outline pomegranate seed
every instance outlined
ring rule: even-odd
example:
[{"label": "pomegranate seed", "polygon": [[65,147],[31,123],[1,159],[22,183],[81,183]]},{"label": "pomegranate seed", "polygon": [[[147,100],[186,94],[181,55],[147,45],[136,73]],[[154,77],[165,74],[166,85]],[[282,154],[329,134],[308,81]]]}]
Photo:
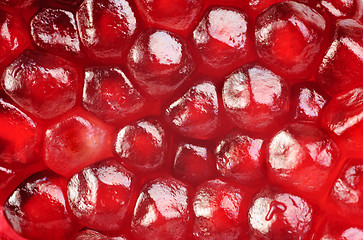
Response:
[{"label": "pomegranate seed", "polygon": [[165,29],[170,31],[174,31],[178,33],[187,33],[188,30],[190,30],[191,26],[195,25],[195,21],[201,12],[205,0],[175,0],[171,3],[170,1],[164,0],[136,0],[135,2],[141,15],[142,15],[146,22],[152,26]]},{"label": "pomegranate seed", "polygon": [[210,179],[215,175],[215,160],[213,154],[208,147],[200,144],[196,145],[197,144],[185,143],[180,143],[176,149],[176,155],[174,160],[173,171],[175,175],[179,178],[192,184],[197,184]]},{"label": "pomegranate seed", "polygon": [[330,99],[320,87],[316,84],[312,82],[305,82],[307,83],[298,84],[294,85],[291,89],[291,102],[290,109],[294,112],[290,113],[294,116],[294,119],[302,121],[307,121],[318,122],[320,119],[324,108],[327,104]]},{"label": "pomegranate seed", "polygon": [[169,178],[160,178],[153,180],[145,185],[141,191],[136,204],[131,225],[132,232],[135,237],[147,240],[157,239],[162,240],[170,240],[168,239],[181,240],[186,239],[188,223],[190,219],[190,214],[188,208],[189,203],[187,186],[180,182],[172,178],[168,177]]},{"label": "pomegranate seed", "polygon": [[70,208],[80,223],[90,228],[105,231],[115,231],[122,228],[124,218],[129,204],[130,196],[132,192],[133,185],[132,180],[132,174],[124,168],[121,164],[114,160],[105,160],[107,161],[98,162],[90,166],[83,169],[78,173],[72,176],[68,182],[67,191]]},{"label": "pomegranate seed", "polygon": [[78,29],[79,29],[80,39],[88,54],[93,58],[100,59],[111,60],[121,58],[123,57],[136,33],[137,27],[137,21],[134,13],[128,1],[124,0],[85,0],[80,6],[76,14]]},{"label": "pomegranate seed", "polygon": [[216,149],[217,164],[217,168],[220,173],[225,177],[232,180],[236,181],[242,184],[246,184],[250,183],[255,182],[263,178],[265,174],[264,169],[264,156],[262,148],[263,141],[262,139],[252,138],[246,135],[235,133],[226,137],[220,141]]},{"label": "pomegranate seed", "polygon": [[326,23],[324,19],[318,12],[303,4],[292,1],[288,1],[275,4],[271,6],[257,16],[255,33],[256,41],[256,48],[259,59],[274,71],[287,78],[299,78],[306,79],[310,77],[313,69],[317,66],[318,59],[325,33]]},{"label": "pomegranate seed", "polygon": [[331,191],[330,198],[335,204],[335,211],[346,218],[350,221],[354,221],[359,224],[361,224],[361,216],[363,213],[363,200],[362,196],[363,192],[363,159],[348,159],[345,164],[344,167],[334,185]]},{"label": "pomegranate seed", "polygon": [[288,125],[274,136],[269,144],[269,155],[267,160],[268,174],[271,181],[280,184],[280,185],[297,192],[302,196],[307,196],[311,198],[315,198],[325,192],[328,192],[331,184],[331,179],[334,168],[339,160],[339,149],[330,136],[312,124],[306,123],[293,123]]},{"label": "pomegranate seed", "polygon": [[33,18],[30,24],[31,30],[31,35],[35,44],[40,48],[56,54],[59,53],[80,54],[80,45],[74,16],[71,12],[59,9],[46,8],[37,13]]},{"label": "pomegranate seed", "polygon": [[74,236],[73,236],[72,240],[128,240],[124,237],[109,237],[95,231],[91,230],[85,230],[83,231],[78,233]]},{"label": "pomegranate seed", "polygon": [[15,106],[0,99],[0,148],[0,166],[4,166],[4,164],[12,168],[26,164],[36,160],[37,156],[40,152],[41,135],[41,131],[35,122]]},{"label": "pomegranate seed", "polygon": [[163,127],[158,120],[152,119],[147,120],[140,120],[124,127],[118,132],[115,147],[116,152],[120,159],[135,168],[142,171],[147,171],[154,170],[161,167],[167,155],[168,145],[168,138]]},{"label": "pomegranate seed", "polygon": [[229,183],[217,179],[203,183],[197,189],[193,202],[193,206],[195,217],[194,221],[193,234],[195,238],[199,240],[216,239],[238,239],[246,233],[247,229],[247,222],[244,216],[247,212],[247,204],[250,199],[246,191]]},{"label": "pomegranate seed", "polygon": [[[49,127],[46,131],[44,143],[44,162],[50,169],[59,174],[67,177],[71,176],[85,167],[104,158],[112,156],[112,142],[111,132],[108,126],[93,117],[83,113],[76,113],[69,116],[64,117],[54,124]],[[102,145],[101,149],[98,147]]]},{"label": "pomegranate seed", "polygon": [[78,73],[76,67],[71,63],[59,57],[45,53],[38,52],[31,50],[25,51],[6,68],[2,78],[2,85],[6,93],[21,107],[40,118],[45,119],[50,119],[59,116],[69,110],[75,105],[76,99],[76,90],[78,82]]},{"label": "pomegranate seed", "polygon": [[219,121],[219,106],[216,88],[211,82],[203,82],[192,87],[181,97],[170,105],[165,112],[167,121],[176,131],[185,136],[200,139],[207,139],[213,137],[217,129]]},{"label": "pomegranate seed", "polygon": [[121,69],[116,67],[90,67],[85,69],[85,78],[83,92],[83,104],[86,109],[105,121],[113,123],[120,123],[122,120],[135,118],[145,105],[145,99],[133,85]]},{"label": "pomegranate seed", "polygon": [[241,11],[231,8],[217,8],[215,7],[206,12],[203,18],[196,28],[193,33],[193,42],[200,56],[205,64],[213,69],[217,69],[224,73],[228,73],[237,67],[252,60],[252,51],[251,46],[252,42],[252,38],[250,30],[249,21],[247,15]]},{"label": "pomegranate seed", "polygon": [[[21,18],[17,16],[10,13],[4,11],[0,9],[0,29],[2,29],[0,32],[0,67],[4,66],[10,62],[15,58],[26,48],[30,45],[30,41],[29,37],[27,33],[27,29],[26,25]],[[4,3],[1,0],[0,3]]]},{"label": "pomegranate seed", "polygon": [[265,189],[255,197],[251,205],[249,212],[250,239],[254,240],[285,239],[310,239],[309,236],[312,224],[313,210],[310,204],[303,199],[297,196],[291,194],[269,189]]},{"label": "pomegranate seed", "polygon": [[139,36],[129,52],[127,65],[137,83],[142,86],[143,90],[155,98],[161,98],[170,95],[190,76],[194,69],[194,65],[188,49],[185,43],[181,37],[168,31],[153,29],[148,29]]},{"label": "pomegranate seed", "polygon": [[66,197],[65,195],[67,180],[50,172],[40,172],[25,180],[12,194],[5,203],[3,207],[4,214],[11,227],[19,234],[25,238],[34,239],[65,239],[79,228],[77,224],[73,221],[72,217],[67,208],[66,203]]},{"label": "pomegranate seed", "polygon": [[361,100],[363,96],[363,88],[356,88],[344,94],[338,95],[331,100],[327,106],[323,114],[322,119],[322,125],[334,134],[340,137],[337,140],[345,154],[345,155],[354,157],[355,156],[359,156],[363,153],[362,149],[363,145],[363,134],[361,130],[362,124],[362,118],[363,104]]},{"label": "pomegranate seed", "polygon": [[289,106],[289,101],[290,97],[289,88],[286,81],[269,70],[258,65],[247,65],[228,76],[224,84],[222,95],[224,107],[229,115],[238,127],[251,131],[260,132],[271,132],[282,125],[281,124],[287,121],[287,117]]},{"label": "pomegranate seed", "polygon": [[335,17],[340,18],[344,17],[345,18],[353,17],[356,13],[359,8],[359,0],[320,0],[319,3],[322,7],[327,12]]},{"label": "pomegranate seed", "polygon": [[324,224],[322,231],[318,236],[316,239],[320,240],[329,239],[343,239],[358,240],[363,238],[363,228],[352,224],[346,224],[348,223],[337,219],[335,221],[334,218],[330,216],[328,216],[325,221]]},{"label": "pomegranate seed", "polygon": [[344,92],[358,86],[363,86],[363,82],[362,78],[363,72],[363,45],[362,40],[363,30],[363,26],[356,21],[350,19],[339,21],[336,26],[335,35],[333,41],[328,50],[321,64],[317,75],[317,79],[328,93],[334,95],[340,92]]}]

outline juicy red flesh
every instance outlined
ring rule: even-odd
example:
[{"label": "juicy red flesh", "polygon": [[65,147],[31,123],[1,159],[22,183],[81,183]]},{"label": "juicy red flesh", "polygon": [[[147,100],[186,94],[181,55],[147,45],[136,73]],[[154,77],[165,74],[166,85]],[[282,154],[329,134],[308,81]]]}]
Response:
[{"label": "juicy red flesh", "polygon": [[114,160],[107,160],[100,162],[98,162],[84,169],[70,178],[67,187],[67,192],[69,204],[72,212],[80,223],[90,228],[105,231],[113,231],[121,228],[129,205],[131,192],[133,187],[132,174],[128,171],[118,162]]},{"label": "juicy red flesh", "polygon": [[16,103],[27,111],[42,119],[49,119],[54,118],[64,113],[69,110],[75,105],[78,85],[78,72],[74,64],[60,57],[32,50],[26,50],[6,68],[2,77],[1,83],[4,90]]},{"label": "juicy red flesh", "polygon": [[39,47],[50,52],[59,53],[63,52],[73,54],[80,54],[80,44],[76,26],[75,18],[72,12],[66,11],[64,10],[47,8],[42,10],[34,16],[30,24],[31,28],[31,33],[34,43]]},{"label": "juicy red flesh", "polygon": [[326,23],[323,17],[317,12],[306,5],[290,1],[278,3],[269,7],[256,18],[256,28],[255,32],[257,53],[261,61],[267,65],[273,70],[285,77],[294,78],[308,78],[312,73],[311,68],[315,66],[318,59],[324,37],[324,32],[326,27]]},{"label": "juicy red flesh", "polygon": [[161,98],[171,95],[190,75],[194,69],[194,65],[188,49],[184,41],[177,35],[168,31],[153,29],[148,29],[140,35],[135,42],[130,51],[128,57],[127,65],[135,80],[135,82],[142,86],[143,90],[155,98]]},{"label": "juicy red flesh", "polygon": [[363,179],[363,81],[363,2],[359,0],[113,0],[0,0],[0,240],[264,240],[361,240],[363,231]]},{"label": "juicy red flesh", "polygon": [[11,104],[0,99],[0,126],[1,124],[0,133],[0,166],[14,166],[26,164],[35,160],[40,152],[40,144],[41,132],[36,122],[35,122],[28,116],[20,110]]},{"label": "juicy red flesh", "polygon": [[[58,122],[52,125],[46,130],[44,142],[44,162],[50,169],[59,174],[67,177],[71,176],[85,167],[103,158],[110,157],[112,149],[112,139],[110,131],[108,127],[97,119],[93,119],[92,116],[88,116],[80,112],[81,113],[65,117]],[[103,145],[102,149],[98,149],[100,145]]]},{"label": "juicy red flesh", "polygon": [[270,132],[281,126],[281,123],[286,122],[289,108],[289,103],[290,95],[289,88],[286,81],[269,70],[263,67],[256,65],[250,65],[237,70],[227,77],[223,87],[222,95],[224,107],[229,116],[235,123],[237,127],[247,130],[257,132]]},{"label": "juicy red flesh", "polygon": [[15,231],[23,237],[31,239],[63,239],[65,238],[77,230],[78,226],[74,221],[66,205],[66,179],[65,179],[50,172],[41,172],[25,180],[14,192],[5,203],[3,209],[6,218]]},{"label": "juicy red flesh", "polygon": [[203,62],[213,70],[217,69],[224,72],[222,73],[227,73],[244,63],[250,62],[252,58],[251,39],[251,34],[248,17],[245,13],[233,8],[211,8],[205,15],[193,32],[193,42]]},{"label": "juicy red flesh", "polygon": [[131,230],[136,237],[147,240],[156,239],[165,240],[169,240],[173,239],[178,240],[187,239],[187,229],[190,216],[188,204],[189,205],[188,190],[182,182],[169,177],[170,178],[159,178],[150,182],[143,187],[137,201],[131,223]]}]

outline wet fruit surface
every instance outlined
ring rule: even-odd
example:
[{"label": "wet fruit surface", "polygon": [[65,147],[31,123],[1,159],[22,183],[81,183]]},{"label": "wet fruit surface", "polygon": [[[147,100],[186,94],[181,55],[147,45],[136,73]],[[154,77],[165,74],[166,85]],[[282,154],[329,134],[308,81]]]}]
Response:
[{"label": "wet fruit surface", "polygon": [[363,230],[363,24],[363,4],[362,0],[119,0],[0,0],[0,240],[363,240]]}]

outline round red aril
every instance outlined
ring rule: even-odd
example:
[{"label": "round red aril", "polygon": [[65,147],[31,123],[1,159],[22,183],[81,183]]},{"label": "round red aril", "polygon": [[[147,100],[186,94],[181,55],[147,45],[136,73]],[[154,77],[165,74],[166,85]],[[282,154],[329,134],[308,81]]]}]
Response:
[{"label": "round red aril", "polygon": [[179,133],[187,137],[199,139],[207,139],[212,138],[215,134],[219,124],[219,103],[216,88],[211,82],[202,82],[192,87],[181,97],[169,105],[165,112],[166,121]]},{"label": "round red aril", "polygon": [[87,53],[92,57],[98,59],[104,59],[109,60],[122,58],[126,53],[136,33],[137,21],[134,13],[128,1],[124,0],[85,0],[78,9],[76,15],[78,30],[79,28],[80,39]]},{"label": "round red aril", "polygon": [[265,189],[256,196],[251,205],[248,215],[248,219],[250,230],[250,240],[276,240],[289,239],[293,240],[302,239],[311,239],[309,237],[313,221],[313,207],[303,199],[297,196],[291,194],[269,189]]},{"label": "round red aril", "polygon": [[112,237],[106,236],[102,234],[92,230],[85,230],[78,233],[72,237],[72,240],[127,240],[127,238],[123,237]]},{"label": "round red aril", "polygon": [[285,80],[264,67],[257,65],[247,65],[242,68],[237,70],[226,78],[222,92],[223,103],[226,111],[239,128],[257,132],[272,132],[288,120],[287,116],[289,108],[289,104],[290,94],[288,85]]},{"label": "round red aril", "polygon": [[194,69],[194,63],[184,40],[179,35],[163,30],[151,29],[149,28],[139,36],[129,52],[127,63],[129,70],[132,74],[136,83],[140,85],[148,94],[155,98],[164,98],[172,94],[183,82],[189,78]]},{"label": "round red aril", "polygon": [[330,198],[335,204],[335,210],[344,218],[350,221],[354,221],[358,224],[361,224],[361,217],[363,213],[363,159],[348,159],[345,164],[342,170],[331,191]]},{"label": "round red aril", "polygon": [[225,8],[215,7],[205,13],[204,17],[193,32],[193,42],[204,64],[216,71],[217,76],[222,70],[222,73],[228,73],[237,67],[252,60],[252,36],[247,15],[243,12],[236,9],[224,7]]},{"label": "round red aril", "polygon": [[193,202],[193,208],[195,216],[193,230],[194,239],[203,240],[231,239],[239,239],[247,232],[247,222],[245,216],[250,198],[249,193],[237,186],[233,186],[233,184],[216,179],[216,180],[209,181],[202,184],[196,189],[196,193]]},{"label": "round red aril", "polygon": [[127,120],[132,119],[145,108],[144,108],[146,101],[145,99],[133,85],[121,69],[116,67],[89,67],[85,69],[85,76],[83,92],[83,106],[89,111],[93,113],[100,118],[107,122],[116,123]]},{"label": "round red aril", "polygon": [[16,107],[11,104],[0,99],[0,166],[8,166],[12,168],[34,161],[37,156],[40,152],[41,136],[41,130],[33,120]]},{"label": "round red aril", "polygon": [[168,138],[163,127],[158,120],[152,119],[140,120],[124,127],[118,132],[115,144],[115,151],[122,161],[135,168],[142,171],[150,171],[161,167],[167,157],[168,147]]},{"label": "round red aril", "polygon": [[3,209],[5,217],[14,230],[23,237],[31,239],[65,239],[78,229],[79,227],[72,219],[72,217],[67,208],[66,203],[66,179],[65,179],[50,172],[40,172],[26,179],[12,194],[5,203]]},{"label": "round red aril", "polygon": [[6,12],[0,9],[0,29],[2,29],[0,32],[0,67],[3,67],[16,57],[26,48],[30,45],[30,41],[29,37],[27,33],[27,27],[23,20],[17,16]]},{"label": "round red aril", "polygon": [[2,206],[0,208],[0,239],[5,240],[28,240],[20,236],[10,227],[5,218],[3,213]]},{"label": "round red aril", "polygon": [[183,34],[188,32],[193,25],[195,25],[195,21],[202,9],[204,4],[204,0],[174,0],[171,2],[167,0],[136,0],[135,2],[142,17],[152,26]]},{"label": "round red aril", "polygon": [[339,149],[331,137],[314,125],[309,123],[293,123],[288,125],[276,134],[271,140],[268,146],[268,156],[267,161],[268,175],[271,181],[291,190],[297,193],[301,196],[307,196],[315,199],[324,193],[328,192],[331,185],[331,178],[339,159]]},{"label": "round red aril", "polygon": [[324,220],[323,224],[318,234],[317,235],[317,240],[341,240],[339,239],[346,240],[358,240],[363,239],[363,227],[353,224],[348,223],[345,221],[340,220],[336,219],[332,216],[327,216]]},{"label": "round red aril", "polygon": [[182,240],[187,239],[187,235],[188,223],[190,219],[189,207],[188,190],[186,185],[179,181],[169,177],[165,178],[160,178],[153,180],[145,185],[142,189],[136,204],[131,224],[131,230],[133,235],[137,238],[148,240],[152,240],[156,239],[161,240]]},{"label": "round red aril", "polygon": [[324,39],[326,23],[323,17],[313,9],[303,4],[292,1],[286,1],[272,5],[260,14],[258,16],[256,20],[256,27],[255,32],[257,53],[260,61],[264,63],[274,71],[281,75],[290,79],[306,79],[312,75],[312,69],[317,68],[322,43]]},{"label": "round red aril", "polygon": [[46,130],[44,142],[44,162],[50,169],[59,174],[69,177],[89,165],[104,158],[112,156],[112,141],[113,139],[110,128],[106,125],[98,120],[84,113],[80,112],[69,116],[64,117],[52,125]]},{"label": "round red aril", "polygon": [[303,121],[307,121],[318,122],[320,119],[324,108],[327,104],[330,99],[320,87],[316,83],[312,82],[306,82],[293,85],[291,89],[291,102],[290,107],[291,113],[295,120]]},{"label": "round red aril", "polygon": [[[276,3],[282,2],[286,0],[247,0],[249,1],[249,5],[254,12],[258,14],[259,13],[266,9],[270,6]],[[300,2],[305,4],[309,4],[309,2],[314,2],[314,0],[296,0],[296,2]]]},{"label": "round red aril", "polygon": [[60,57],[32,50],[26,50],[7,67],[4,72],[1,81],[2,86],[4,90],[20,107],[42,119],[49,119],[57,117],[71,109],[76,103],[77,86],[79,81],[76,66],[72,63]]},{"label": "round red aril", "polygon": [[346,18],[353,17],[360,9],[360,0],[319,0],[319,3],[321,7],[332,15],[337,18]]},{"label": "round red aril", "polygon": [[215,159],[211,150],[211,146],[206,146],[199,144],[198,145],[189,143],[180,143],[176,148],[176,153],[174,161],[173,169],[173,173],[179,178],[183,180],[193,184],[197,184],[212,178],[216,174],[215,165]]},{"label": "round red aril", "polygon": [[79,39],[76,26],[75,18],[72,12],[67,11],[58,9],[45,8],[47,9],[43,9],[34,16],[30,23],[31,30],[31,34],[34,42],[38,47],[53,53],[57,54],[61,53],[76,54],[80,54],[80,46]]},{"label": "round red aril", "polygon": [[363,140],[362,121],[363,103],[361,99],[363,98],[363,89],[362,87],[356,88],[348,92],[335,96],[328,104],[323,114],[322,119],[322,126],[331,132],[335,135],[339,136],[337,140],[341,147],[341,149],[345,155],[355,157],[360,157],[363,152]]},{"label": "round red aril", "polygon": [[254,138],[238,133],[233,134],[229,135],[220,141],[216,149],[217,167],[218,171],[225,177],[231,180],[236,181],[241,184],[249,184],[256,181],[261,180],[264,176],[265,172],[264,155],[262,147],[264,141],[262,139]]},{"label": "round red aril", "polygon": [[345,20],[338,21],[335,31],[335,35],[332,43],[327,51],[325,56],[319,68],[317,75],[317,81],[324,87],[326,91],[332,95],[348,91],[357,86],[363,86],[363,43],[362,39],[363,31],[363,25],[352,19],[347,19]]},{"label": "round red aril", "polygon": [[72,176],[68,181],[67,190],[68,200],[70,207],[78,222],[90,228],[103,231],[115,231],[121,229],[124,223],[124,219],[127,211],[133,186],[132,174],[116,161],[112,159],[96,163],[83,169],[78,173]]}]

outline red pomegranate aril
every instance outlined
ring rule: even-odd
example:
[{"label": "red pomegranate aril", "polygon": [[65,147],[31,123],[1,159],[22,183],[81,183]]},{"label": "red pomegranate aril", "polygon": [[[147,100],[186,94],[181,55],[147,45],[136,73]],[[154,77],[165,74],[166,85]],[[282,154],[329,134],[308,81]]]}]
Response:
[{"label": "red pomegranate aril", "polygon": [[287,115],[288,115],[290,96],[289,86],[285,80],[264,67],[257,65],[247,65],[237,70],[227,77],[223,87],[222,94],[223,102],[225,109],[229,116],[235,123],[237,127],[250,131],[257,132],[271,132],[275,130],[288,120]]},{"label": "red pomegranate aril", "polygon": [[202,59],[203,64],[212,69],[214,74],[218,75],[230,73],[234,69],[239,66],[252,60],[253,59],[251,26],[249,24],[248,16],[243,12],[233,8],[223,7],[214,7],[207,11],[201,21],[193,32],[193,42],[198,53]]},{"label": "red pomegranate aril", "polygon": [[83,105],[86,109],[105,121],[112,123],[119,123],[123,121],[127,121],[136,117],[142,110],[146,110],[145,108],[146,100],[133,85],[123,71],[117,67],[89,67],[85,69],[85,77],[83,91]]},{"label": "red pomegranate aril", "polygon": [[148,28],[139,36],[129,52],[127,63],[129,70],[132,74],[136,83],[140,85],[148,94],[157,99],[164,98],[172,94],[182,83],[188,79],[194,70],[194,63],[184,40],[179,35],[163,30],[152,29]]},{"label": "red pomegranate aril", "polygon": [[[257,13],[257,14],[268,8],[270,6],[276,3],[282,2],[286,0],[247,0],[249,1],[249,5],[251,9],[252,9],[255,14]],[[296,0],[296,2],[300,2],[308,5],[309,3],[315,1],[313,0]]]},{"label": "red pomegranate aril", "polygon": [[236,132],[227,136],[220,141],[216,149],[217,168],[221,175],[231,180],[233,180],[241,184],[246,184],[255,183],[263,178],[265,174],[265,155],[262,146],[264,142],[262,139],[254,138]]},{"label": "red pomegranate aril", "polygon": [[340,94],[333,98],[328,104],[323,114],[322,119],[322,126],[331,132],[335,135],[338,136],[337,141],[345,155],[355,157],[360,157],[363,152],[363,136],[362,125],[363,117],[362,119],[363,105],[362,99],[363,97],[363,89],[361,86],[360,88],[356,88],[346,93]]},{"label": "red pomegranate aril", "polygon": [[188,228],[190,219],[188,189],[186,185],[181,182],[170,177],[159,178],[147,183],[142,189],[139,196],[135,207],[131,225],[131,231],[135,238],[147,240],[152,240],[156,239],[161,240],[181,240],[188,239]]},{"label": "red pomegranate aril", "polygon": [[131,124],[127,125],[118,132],[115,144],[115,151],[122,161],[136,169],[145,172],[154,170],[162,166],[166,159],[168,151],[168,137],[164,129],[159,120],[153,119],[148,119],[144,120],[140,120]]},{"label": "red pomegranate aril", "polygon": [[210,146],[202,144],[180,143],[176,148],[176,153],[173,166],[173,173],[179,178],[184,181],[188,182],[192,184],[198,184],[210,179],[216,174],[215,163],[215,159],[211,150]]},{"label": "red pomegranate aril", "polygon": [[193,228],[193,234],[195,239],[202,240],[219,240],[226,239],[230,240],[239,239],[247,233],[247,220],[245,216],[248,210],[247,207],[251,198],[251,193],[243,189],[228,182],[224,182],[218,179],[203,183],[197,187],[193,202],[193,208],[195,216]]},{"label": "red pomegranate aril", "polygon": [[13,228],[12,229],[6,220],[4,214],[3,215],[2,204],[0,207],[0,239],[5,240],[28,240],[20,236],[15,232]]},{"label": "red pomegranate aril", "polygon": [[7,166],[11,168],[15,168],[34,161],[40,152],[41,136],[41,130],[37,123],[19,109],[13,105],[0,99],[0,166]]},{"label": "red pomegranate aril", "polygon": [[363,86],[363,43],[362,39],[363,31],[363,25],[352,19],[346,19],[337,22],[334,39],[327,52],[319,68],[317,75],[317,80],[328,93],[332,95],[348,91],[357,86]]},{"label": "red pomegranate aril", "polygon": [[324,109],[330,99],[330,98],[316,83],[312,82],[306,82],[293,85],[291,89],[291,102],[290,107],[291,113],[295,120],[304,121],[318,122],[321,118]]},{"label": "red pomegranate aril", "polygon": [[26,24],[21,18],[13,14],[0,9],[0,29],[2,29],[0,32],[0,68],[1,68],[10,62],[15,58],[25,49],[31,44]]},{"label": "red pomegranate aril", "polygon": [[320,240],[359,240],[363,239],[363,228],[362,226],[358,226],[354,224],[350,224],[345,221],[339,220],[334,218],[334,216],[328,216],[324,219],[324,223],[321,227],[320,231],[315,239]]},{"label": "red pomegranate aril", "polygon": [[31,35],[36,46],[49,52],[53,52],[55,54],[63,53],[74,54],[80,54],[80,44],[76,26],[75,18],[72,12],[60,9],[44,8],[34,16],[30,23],[31,31]]},{"label": "red pomegranate aril", "polygon": [[77,88],[79,80],[79,75],[76,66],[72,63],[60,57],[46,53],[30,50],[26,50],[7,67],[4,72],[1,81],[2,86],[5,92],[22,108],[40,118],[45,119],[49,119],[57,117],[71,109],[75,105],[76,101]]},{"label": "red pomegranate aril", "polygon": [[288,125],[274,136],[268,146],[268,156],[267,161],[268,175],[271,181],[280,185],[300,195],[315,199],[319,199],[323,194],[328,192],[332,183],[332,179],[336,165],[338,164],[340,151],[338,147],[330,136],[311,123],[293,123]]},{"label": "red pomegranate aril", "polygon": [[86,51],[92,58],[112,61],[115,59],[121,59],[126,53],[136,33],[137,27],[137,20],[129,2],[125,0],[84,0],[78,9],[76,15],[78,30],[79,28],[80,39]]},{"label": "red pomegranate aril", "polygon": [[3,207],[4,214],[11,227],[19,234],[25,238],[34,239],[65,239],[80,228],[73,219],[66,205],[66,179],[51,172],[40,172],[26,179],[12,194],[5,203]]},{"label": "red pomegranate aril", "polygon": [[329,200],[334,203],[334,208],[336,213],[350,221],[356,222],[358,224],[362,224],[361,217],[363,213],[363,159],[348,159],[345,164],[331,191]]},{"label": "red pomegranate aril", "polygon": [[201,12],[204,4],[204,0],[173,0],[172,2],[165,0],[136,0],[135,2],[140,13],[147,23],[151,26],[164,29],[178,33],[183,34],[187,34],[191,27],[195,25],[195,21]]},{"label": "red pomegranate aril", "polygon": [[314,69],[318,67],[319,54],[322,49],[322,44],[326,34],[326,23],[323,17],[313,9],[303,4],[292,1],[287,1],[274,4],[257,16],[255,32],[256,42],[256,48],[259,60],[265,64],[274,71],[291,80],[302,79],[308,79],[312,74]]},{"label": "red pomegranate aril", "polygon": [[110,237],[97,232],[92,230],[85,230],[78,233],[71,238],[73,240],[127,240],[127,238],[121,236],[117,237]]},{"label": "red pomegranate aril", "polygon": [[75,112],[66,116],[65,116],[51,126],[46,130],[44,142],[44,163],[53,171],[64,176],[69,177],[76,173],[85,167],[99,160],[112,156],[112,139],[113,141],[112,130],[106,124],[88,114],[81,112]]},{"label": "red pomegranate aril", "polygon": [[175,130],[177,132],[187,137],[198,139],[210,139],[215,135],[219,125],[219,101],[216,88],[214,84],[208,81],[204,81],[192,87],[181,97],[169,105],[169,106],[165,111],[165,116],[166,120]]},{"label": "red pomegranate aril", "polygon": [[68,201],[72,212],[79,223],[90,228],[102,231],[116,231],[122,229],[124,223],[124,219],[127,211],[134,184],[132,179],[133,175],[127,170],[116,160],[112,159],[96,163],[83,169],[78,173],[72,176],[68,182],[67,189]]},{"label": "red pomegranate aril", "polygon": [[318,4],[326,11],[333,16],[337,18],[349,18],[354,16],[359,9],[359,1],[361,0],[319,0]]},{"label": "red pomegranate aril", "polygon": [[285,240],[311,239],[311,229],[313,222],[313,207],[303,199],[297,196],[271,189],[265,189],[258,194],[253,201],[249,210],[248,218],[250,230],[250,240],[278,240],[287,239]]}]

